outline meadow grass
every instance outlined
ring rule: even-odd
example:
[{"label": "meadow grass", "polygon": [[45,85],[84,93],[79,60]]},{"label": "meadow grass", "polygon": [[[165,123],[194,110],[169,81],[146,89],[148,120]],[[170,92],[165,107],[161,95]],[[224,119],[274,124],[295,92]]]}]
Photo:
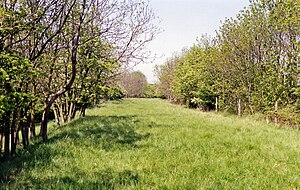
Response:
[{"label": "meadow grass", "polygon": [[110,102],[88,111],[86,117],[79,118],[57,130],[51,130],[49,143],[43,144],[37,141],[27,150],[19,151],[19,155],[12,161],[0,164],[0,189],[295,189],[300,188],[300,135],[298,130],[278,128],[260,121],[255,121],[250,118],[240,118],[213,113],[206,113],[173,105],[164,100],[156,99],[126,99],[121,101]]}]

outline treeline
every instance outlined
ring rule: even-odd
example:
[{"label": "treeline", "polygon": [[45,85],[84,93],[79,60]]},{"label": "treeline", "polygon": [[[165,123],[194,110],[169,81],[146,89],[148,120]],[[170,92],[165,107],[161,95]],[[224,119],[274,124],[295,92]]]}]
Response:
[{"label": "treeline", "polygon": [[236,17],[236,19],[230,18],[225,21],[218,30],[213,38],[205,36],[198,40],[198,43],[192,47],[184,50],[168,59],[163,65],[156,66],[155,70],[159,80],[159,88],[164,97],[179,103],[185,104],[189,107],[198,107],[204,110],[213,110],[211,109],[223,110],[240,115],[245,114],[263,113],[270,119],[276,119],[293,124],[300,125],[300,64],[299,60],[300,44],[300,1],[288,0],[252,0],[249,7],[241,11]]},{"label": "treeline", "polygon": [[148,83],[146,76],[141,72],[139,71],[128,71],[119,76],[116,83],[118,83],[125,98],[159,98],[161,97],[158,91],[158,87],[157,84],[152,84]]},{"label": "treeline", "polygon": [[[57,128],[60,124],[72,120],[78,112],[84,116],[86,108],[91,104],[105,98],[117,98],[123,95],[120,89],[114,82],[115,77],[119,75],[127,64],[131,62],[139,63],[145,59],[147,54],[144,50],[145,45],[152,40],[158,30],[154,23],[155,17],[147,1],[129,0],[120,1],[116,0],[18,0],[12,1],[2,0],[0,4],[0,158],[9,158],[16,152],[16,148],[21,138],[24,147],[29,146],[29,139],[33,139],[37,136],[35,127],[37,123],[41,122],[40,135],[45,143],[48,139],[47,132],[47,124],[50,116],[54,114]],[[23,137],[19,138],[20,131]]]}]

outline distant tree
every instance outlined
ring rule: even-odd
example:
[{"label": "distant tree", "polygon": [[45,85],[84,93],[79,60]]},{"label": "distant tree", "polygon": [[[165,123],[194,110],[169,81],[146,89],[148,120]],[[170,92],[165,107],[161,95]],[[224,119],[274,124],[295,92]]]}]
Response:
[{"label": "distant tree", "polygon": [[134,71],[136,72],[124,73],[120,80],[120,84],[124,91],[127,98],[137,98],[141,97],[145,94],[147,86],[147,81],[146,77],[143,73],[139,71]]},{"label": "distant tree", "polygon": [[178,64],[179,59],[181,55],[180,54],[176,54],[174,53],[172,57],[167,60],[164,64],[158,65],[155,66],[154,72],[158,79],[158,92],[160,97],[165,98],[169,100],[173,100],[174,98],[174,96],[172,90],[172,85],[175,75],[175,69]]}]

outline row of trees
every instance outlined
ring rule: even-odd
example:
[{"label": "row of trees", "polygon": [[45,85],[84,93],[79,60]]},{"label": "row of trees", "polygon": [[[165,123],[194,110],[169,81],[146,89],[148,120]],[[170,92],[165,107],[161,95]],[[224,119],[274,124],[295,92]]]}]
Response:
[{"label": "row of trees", "polygon": [[142,72],[138,71],[134,71],[130,72],[128,71],[121,75],[117,80],[120,87],[123,93],[124,97],[129,98],[159,98],[161,97],[158,91],[158,88],[157,84],[151,84],[147,82],[147,78],[146,77]]},{"label": "row of trees", "polygon": [[249,7],[239,13],[235,19],[231,18],[226,20],[222,25],[217,32],[216,37],[212,38],[205,36],[198,40],[198,44],[188,49],[183,50],[180,54],[176,54],[162,65],[157,66],[155,70],[160,82],[160,90],[166,98],[185,104],[190,107],[199,107],[205,110],[214,109],[226,110],[240,115],[244,112],[250,113],[261,112],[267,113],[269,111],[274,110],[274,106],[278,104],[285,108],[288,104],[292,107],[291,111],[295,113],[299,112],[300,96],[300,64],[299,60],[300,44],[300,2],[292,0],[252,0]]},{"label": "row of trees", "polygon": [[25,148],[29,145],[29,138],[35,138],[35,127],[38,115],[41,115],[41,123],[40,134],[44,142],[48,141],[47,130],[47,125],[50,113],[54,113],[57,128],[62,123],[67,122],[75,117],[76,111],[84,116],[86,107],[93,102],[106,97],[112,98],[121,96],[121,90],[117,88],[113,79],[122,72],[123,68],[129,63],[133,62],[138,63],[144,61],[147,55],[144,48],[154,37],[158,30],[154,23],[156,18],[146,1],[128,0],[28,0],[2,0],[0,4],[0,157],[8,158],[16,152],[16,147],[19,142],[19,131],[22,135],[22,143]]}]

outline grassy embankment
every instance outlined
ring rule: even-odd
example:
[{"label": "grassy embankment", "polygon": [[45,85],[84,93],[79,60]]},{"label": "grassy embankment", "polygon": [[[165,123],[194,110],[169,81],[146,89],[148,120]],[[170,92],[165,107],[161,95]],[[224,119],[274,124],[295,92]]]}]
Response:
[{"label": "grassy embankment", "polygon": [[88,111],[87,117],[76,120],[58,130],[51,130],[49,143],[43,144],[37,142],[10,163],[0,164],[0,187],[15,189],[152,189],[287,189],[300,188],[300,134],[298,130],[277,128],[271,125],[245,118],[240,120],[232,116],[226,117],[213,113],[203,113],[199,111],[186,109],[179,106],[172,105],[165,101],[153,99],[129,99],[118,102],[112,102]]}]

